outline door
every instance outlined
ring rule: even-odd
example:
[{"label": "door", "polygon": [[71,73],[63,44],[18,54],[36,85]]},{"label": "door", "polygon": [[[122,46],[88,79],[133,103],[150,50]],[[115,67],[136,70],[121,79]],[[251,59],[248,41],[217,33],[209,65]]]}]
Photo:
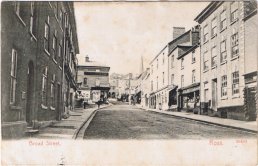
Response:
[{"label": "door", "polygon": [[212,80],[212,107],[213,111],[217,111],[217,79],[213,79],[215,80]]},{"label": "door", "polygon": [[31,62],[29,62],[27,74],[27,90],[26,95],[27,93],[26,108],[26,121],[29,127],[30,126],[32,125],[32,114],[33,102],[32,104],[33,99],[33,95],[34,85],[33,81],[34,77],[34,70],[33,63]]}]

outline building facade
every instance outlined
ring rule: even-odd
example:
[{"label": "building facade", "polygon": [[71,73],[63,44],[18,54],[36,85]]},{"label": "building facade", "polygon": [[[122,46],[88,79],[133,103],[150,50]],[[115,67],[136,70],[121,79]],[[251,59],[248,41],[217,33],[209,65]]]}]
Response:
[{"label": "building facade", "polygon": [[[190,104],[191,103],[196,103],[196,98],[198,98],[198,74],[199,68],[198,70],[199,61],[198,57],[199,49],[199,30],[200,32],[199,26],[196,26],[180,35],[168,44],[169,49],[168,60],[167,69],[168,67],[168,103],[169,109],[175,111],[179,111],[184,108],[191,108],[197,104]],[[192,75],[194,71],[195,80],[193,80],[197,82],[192,83]],[[189,99],[191,100],[188,105]]]},{"label": "building facade", "polygon": [[168,85],[168,66],[167,68],[168,60],[168,53],[169,49],[167,44],[150,63],[150,85],[151,89],[150,98],[150,107],[154,109],[157,109],[164,110],[168,109],[167,87]]},{"label": "building facade", "polygon": [[109,73],[110,67],[107,66],[95,61],[90,61],[89,57],[87,56],[86,55],[85,61],[79,64],[78,67],[78,78],[77,83],[79,86],[78,92],[83,95],[83,98],[89,102],[93,102],[94,103],[99,101],[100,100],[104,102],[107,100],[109,91],[110,90],[109,77]]},{"label": "building facade", "polygon": [[195,19],[200,25],[202,30],[201,37],[201,102],[202,110],[207,112],[212,115],[218,115],[221,117],[245,120],[250,120],[253,113],[245,109],[245,87],[246,85],[244,77],[245,73],[245,66],[250,65],[246,62],[245,43],[246,36],[245,31],[245,5],[250,2],[237,1],[232,2],[211,2]]},{"label": "building facade", "polygon": [[[70,52],[66,51],[65,41],[66,31],[69,21],[66,19],[75,20],[73,8],[73,3],[69,2],[2,2],[2,42],[1,51],[3,56],[1,66],[2,82],[1,86],[2,92],[2,109],[1,113],[2,121],[2,138],[15,138],[24,136],[26,132],[35,131],[41,127],[51,123],[53,121],[60,120],[64,111],[63,106],[63,90],[64,60]],[[79,52],[76,34],[76,23],[71,28],[74,34],[72,43],[75,47],[75,53]]]}]

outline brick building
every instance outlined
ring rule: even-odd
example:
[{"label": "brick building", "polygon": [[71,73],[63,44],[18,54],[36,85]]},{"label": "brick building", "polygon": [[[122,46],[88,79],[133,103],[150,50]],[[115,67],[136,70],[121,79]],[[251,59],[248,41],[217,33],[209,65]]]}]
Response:
[{"label": "brick building", "polygon": [[[39,128],[56,120],[60,120],[63,113],[63,78],[65,73],[64,68],[64,61],[69,57],[70,51],[67,47],[67,30],[70,29],[73,33],[72,42],[74,46],[74,53],[78,53],[78,44],[76,32],[76,24],[70,20],[75,20],[73,8],[73,3],[69,2],[3,2],[1,14],[2,18],[1,27],[2,43],[1,47],[2,59],[1,67],[2,81],[1,87],[2,101],[1,113],[2,129],[2,138],[16,138],[24,136],[26,132],[35,131]],[[69,27],[70,23],[74,25]]]},{"label": "brick building", "polygon": [[[245,41],[249,35],[245,34],[247,29],[245,19],[246,4],[250,3],[250,1],[235,1],[233,2],[211,2],[195,19],[200,25],[202,30],[201,37],[201,99],[203,110],[207,110],[209,114],[235,119],[249,120],[254,118],[254,113],[250,110],[246,110],[245,95],[245,88],[246,84],[244,76],[246,74],[245,69],[249,64],[247,62],[245,48]],[[254,47],[258,47],[255,45],[250,43]]]},{"label": "brick building", "polygon": [[79,86],[78,92],[83,95],[83,98],[89,101],[96,102],[100,100],[104,101],[105,102],[108,97],[108,93],[110,89],[109,80],[109,73],[110,67],[107,66],[95,61],[90,61],[89,57],[87,56],[86,55],[85,60],[85,61],[80,63],[78,66],[78,76],[77,83]]}]

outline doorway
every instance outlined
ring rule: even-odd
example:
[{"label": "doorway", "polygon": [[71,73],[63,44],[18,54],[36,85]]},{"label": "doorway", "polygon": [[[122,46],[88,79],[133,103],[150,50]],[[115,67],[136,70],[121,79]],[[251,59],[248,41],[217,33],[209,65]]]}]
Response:
[{"label": "doorway", "polygon": [[56,106],[57,112],[56,110],[57,115],[56,116],[56,120],[61,120],[61,112],[60,110],[61,106],[60,108],[61,103],[60,98],[61,100],[61,88],[60,84],[57,84],[57,95]]},{"label": "doorway", "polygon": [[32,126],[32,114],[33,102],[33,98],[34,82],[34,66],[32,61],[30,61],[28,65],[27,78],[27,90],[26,95],[27,93],[26,108],[26,121],[28,125],[28,126]]},{"label": "doorway", "polygon": [[217,95],[218,97],[217,92],[217,79],[213,79],[212,82],[212,109],[213,111],[217,111]]}]

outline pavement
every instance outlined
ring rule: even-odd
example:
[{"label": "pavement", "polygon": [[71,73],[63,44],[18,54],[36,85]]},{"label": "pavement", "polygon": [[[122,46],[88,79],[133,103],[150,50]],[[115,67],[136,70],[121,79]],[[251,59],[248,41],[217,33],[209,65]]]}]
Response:
[{"label": "pavement", "polygon": [[[94,108],[89,108],[85,109],[81,108],[77,108],[73,111],[70,111],[70,115],[69,118],[65,119],[60,120],[62,121],[57,121],[53,124],[40,130],[38,134],[33,135],[32,137],[37,139],[76,139],[76,138],[78,135],[80,130],[84,125],[92,116],[98,109],[97,106],[92,107]],[[103,108],[110,106],[110,104],[108,105],[102,105],[101,104],[100,109]]]},{"label": "pavement", "polygon": [[225,119],[217,117],[212,117],[205,115],[201,115],[192,113],[184,112],[176,112],[160,110],[153,109],[147,108],[143,108],[139,105],[135,105],[139,108],[143,109],[147,111],[157,112],[157,113],[169,115],[171,116],[183,118],[191,120],[195,120],[201,122],[207,123],[220,126],[243,130],[253,132],[258,132],[257,121],[244,121],[229,119]]}]

